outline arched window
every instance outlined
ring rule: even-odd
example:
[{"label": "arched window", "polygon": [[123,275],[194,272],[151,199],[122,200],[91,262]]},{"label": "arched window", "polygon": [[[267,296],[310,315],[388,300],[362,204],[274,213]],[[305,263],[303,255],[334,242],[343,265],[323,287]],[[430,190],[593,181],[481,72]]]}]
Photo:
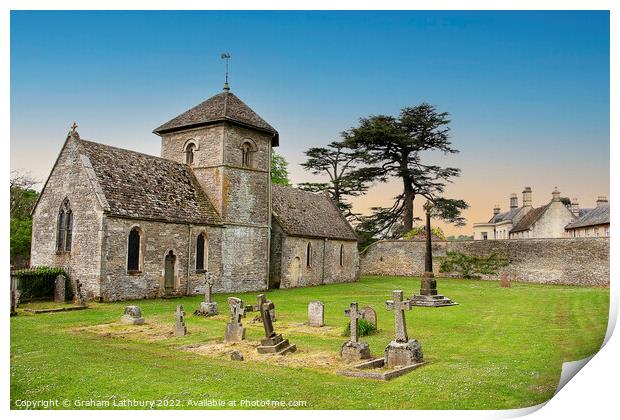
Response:
[{"label": "arched window", "polygon": [[344,264],[344,246],[341,244],[340,248],[339,259],[340,266],[343,266]]},{"label": "arched window", "polygon": [[135,227],[130,231],[128,239],[127,262],[127,272],[140,272],[140,250],[141,234],[139,228]]},{"label": "arched window", "polygon": [[72,227],[73,219],[72,210],[71,210],[69,201],[66,197],[59,210],[57,224],[57,252],[71,252],[72,234]]},{"label": "arched window", "polygon": [[198,235],[196,242],[196,272],[204,272],[207,266],[208,244],[205,233],[202,233]]},{"label": "arched window", "polygon": [[242,166],[247,167],[251,167],[252,163],[252,157],[253,147],[251,143],[249,142],[244,142],[242,146]]},{"label": "arched window", "polygon": [[306,255],[306,265],[307,267],[311,267],[312,263],[312,247],[311,243],[309,243],[307,244]]},{"label": "arched window", "polygon": [[194,143],[188,143],[185,149],[186,159],[186,164],[190,165],[194,163],[194,152],[196,147]]}]

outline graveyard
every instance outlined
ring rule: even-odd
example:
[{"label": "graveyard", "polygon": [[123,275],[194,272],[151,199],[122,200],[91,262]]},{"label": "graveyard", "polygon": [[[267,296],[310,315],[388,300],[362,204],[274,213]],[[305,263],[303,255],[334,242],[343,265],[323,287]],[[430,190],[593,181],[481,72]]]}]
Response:
[{"label": "graveyard", "polygon": [[[607,327],[609,288],[545,285],[513,282],[510,288],[501,288],[499,282],[437,278],[437,288],[459,304],[445,307],[413,306],[407,299],[419,291],[420,279],[411,277],[363,277],[359,282],[231,295],[214,294],[210,303],[202,296],[92,304],[85,310],[33,314],[38,303],[20,305],[17,316],[11,317],[11,408],[18,408],[16,400],[118,401],[126,399],[166,401],[155,408],[292,408],[315,409],[500,409],[532,406],[552,398],[559,379],[562,362],[585,358],[600,349]],[[406,362],[383,361],[388,369],[410,363],[414,368],[388,381],[347,375],[357,363],[382,358],[388,344],[396,358],[414,358]],[[357,328],[344,329],[369,305],[376,313],[376,333],[361,337]],[[241,401],[267,401],[289,402],[283,406],[242,405]],[[209,405],[209,401],[237,401],[236,405]],[[96,408],[88,405],[65,408]]]}]

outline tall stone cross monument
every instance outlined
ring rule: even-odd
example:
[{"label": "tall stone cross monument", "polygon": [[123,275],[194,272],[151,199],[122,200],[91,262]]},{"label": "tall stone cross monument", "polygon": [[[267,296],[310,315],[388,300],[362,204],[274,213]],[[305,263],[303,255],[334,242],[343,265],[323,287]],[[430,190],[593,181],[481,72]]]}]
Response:
[{"label": "tall stone cross monument", "polygon": [[437,289],[437,283],[433,273],[432,252],[432,240],[431,217],[433,210],[433,203],[429,200],[423,205],[426,217],[425,236],[425,270],[421,280],[420,294],[411,297],[412,305],[417,306],[437,307],[444,306],[453,306],[458,304],[445,296],[438,294]]},{"label": "tall stone cross monument", "polygon": [[363,318],[363,312],[359,311],[357,302],[352,302],[349,308],[344,311],[345,316],[349,317],[350,321],[350,338],[348,342],[344,343],[341,347],[340,353],[341,359],[350,362],[370,358],[370,353],[369,344],[359,341],[359,320]]},{"label": "tall stone cross monument", "polygon": [[386,309],[394,312],[395,320],[395,339],[389,343],[385,350],[385,365],[389,368],[393,368],[397,366],[409,366],[421,362],[423,358],[421,347],[417,340],[409,340],[406,327],[405,310],[410,310],[412,307],[411,299],[403,300],[403,292],[400,290],[394,290],[392,300],[386,300]]}]

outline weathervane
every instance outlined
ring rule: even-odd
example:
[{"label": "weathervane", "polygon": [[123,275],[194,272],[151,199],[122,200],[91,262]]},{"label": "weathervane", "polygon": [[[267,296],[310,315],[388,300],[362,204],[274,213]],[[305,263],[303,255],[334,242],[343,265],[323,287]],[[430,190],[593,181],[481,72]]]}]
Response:
[{"label": "weathervane", "polygon": [[220,58],[226,60],[226,72],[224,88],[225,91],[229,91],[230,90],[228,82],[229,62],[230,57],[231,57],[229,53],[222,53]]}]

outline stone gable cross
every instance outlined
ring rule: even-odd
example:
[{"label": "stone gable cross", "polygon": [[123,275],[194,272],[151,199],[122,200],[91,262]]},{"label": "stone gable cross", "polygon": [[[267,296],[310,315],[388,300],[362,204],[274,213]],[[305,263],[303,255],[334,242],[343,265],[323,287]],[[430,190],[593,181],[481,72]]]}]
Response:
[{"label": "stone gable cross", "polygon": [[386,310],[393,310],[395,315],[395,333],[397,342],[407,342],[408,338],[405,317],[404,311],[412,309],[412,302],[408,299],[403,301],[403,293],[400,289],[393,291],[393,300],[386,300]]},{"label": "stone gable cross", "polygon": [[243,301],[241,299],[234,297],[229,297],[227,301],[231,311],[232,323],[241,323],[241,319],[245,314],[246,309],[243,305]]},{"label": "stone gable cross", "polygon": [[272,301],[268,300],[264,294],[260,294],[257,299],[257,303],[256,310],[260,311],[261,317],[265,331],[265,335],[268,339],[276,335],[273,327],[273,323],[271,317],[270,310],[274,309],[275,307]]},{"label": "stone gable cross", "polygon": [[71,126],[70,129],[71,127],[71,132],[74,133],[75,133],[78,126],[76,122],[74,121]]},{"label": "stone gable cross", "polygon": [[358,310],[358,305],[355,301],[350,304],[350,308],[345,310],[345,316],[348,316],[350,319],[350,342],[357,343],[359,338],[359,334],[358,325],[359,319],[363,318],[363,313]]}]

